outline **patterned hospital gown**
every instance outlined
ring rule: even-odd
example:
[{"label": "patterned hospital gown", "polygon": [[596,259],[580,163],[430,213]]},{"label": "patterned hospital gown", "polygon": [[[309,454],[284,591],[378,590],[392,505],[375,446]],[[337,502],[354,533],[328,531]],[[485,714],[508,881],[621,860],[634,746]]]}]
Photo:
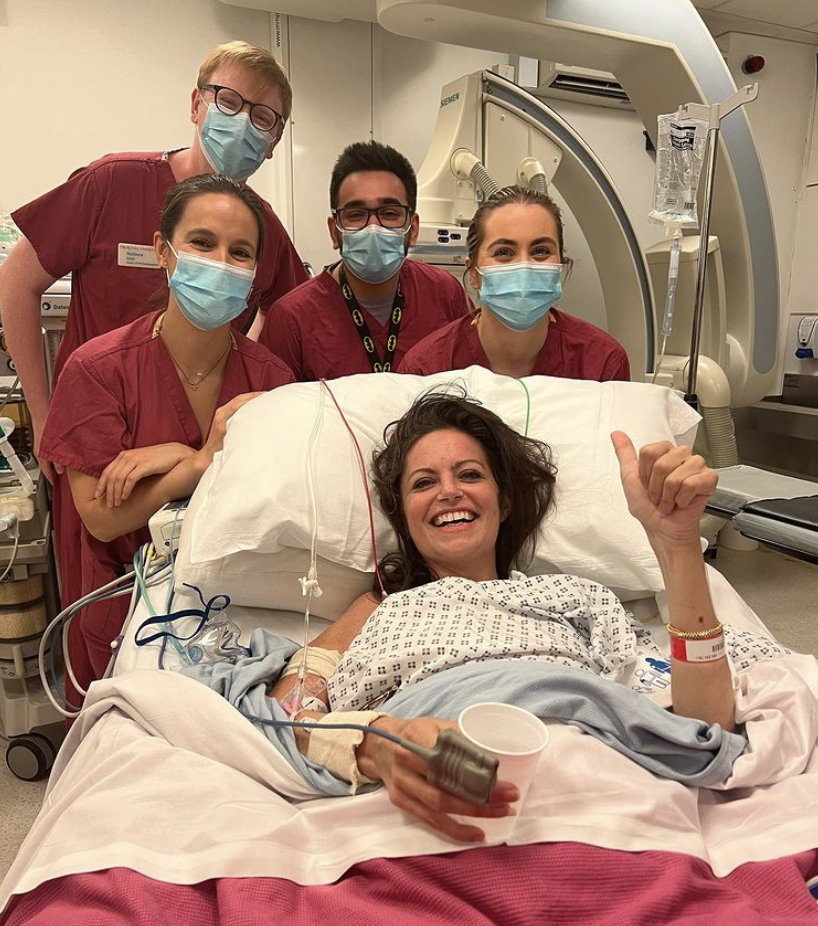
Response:
[{"label": "patterned hospital gown", "polygon": [[[395,691],[413,685],[438,672],[467,662],[494,659],[519,659],[545,661],[586,670],[614,681],[626,682],[640,659],[650,665],[662,663],[666,658],[647,629],[625,609],[612,591],[597,583],[571,575],[516,576],[510,579],[480,582],[451,577],[389,596],[372,614],[328,680],[331,710],[354,710],[379,703]],[[733,633],[727,628],[726,645],[735,670],[746,667],[762,657],[782,655],[789,652],[767,638],[750,632]]]}]

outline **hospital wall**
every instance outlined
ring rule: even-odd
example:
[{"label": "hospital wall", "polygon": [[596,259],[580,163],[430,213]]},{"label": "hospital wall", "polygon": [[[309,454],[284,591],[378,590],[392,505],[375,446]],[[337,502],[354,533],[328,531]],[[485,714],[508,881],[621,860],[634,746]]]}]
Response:
[{"label": "hospital wall", "polygon": [[[818,137],[813,132],[813,115],[816,102],[816,46],[768,37],[733,33],[723,42],[729,68],[738,87],[757,80],[759,87],[759,97],[745,108],[762,165],[772,209],[778,255],[779,279],[782,309],[777,384],[781,383],[783,371],[792,368],[792,346],[788,344],[791,314],[818,311],[815,256],[818,239],[818,192],[810,197],[810,191],[818,181]],[[750,55],[762,55],[766,63],[762,71],[750,78],[741,71],[741,64]],[[810,177],[810,151],[812,147],[812,165]]]},{"label": "hospital wall", "polygon": [[[270,48],[270,14],[226,5],[216,0],[67,0],[1,0],[0,5],[0,135],[0,211],[8,211],[62,182],[73,169],[109,152],[162,150],[190,145],[193,128],[189,120],[190,98],[201,59],[216,44],[238,38]],[[260,171],[256,187],[265,197],[271,194],[272,170]]]},{"label": "hospital wall", "polygon": [[442,85],[464,74],[508,61],[508,56],[406,38],[389,33],[374,24],[348,21],[336,24],[289,16],[287,24],[289,47],[289,68],[297,98],[294,104],[292,173],[294,241],[302,257],[318,269],[334,257],[326,225],[329,206],[328,190],[331,168],[344,146],[352,142],[372,138],[391,144],[407,156],[416,169],[420,167],[434,129]]},{"label": "hospital wall", "polygon": [[[292,203],[279,202],[282,211],[291,205],[294,240],[301,256],[317,269],[333,259],[334,254],[326,228],[329,176],[334,161],[344,144],[370,136],[399,148],[419,170],[433,134],[443,85],[461,75],[510,61],[506,55],[396,36],[372,24],[349,21],[333,24],[286,16],[286,57],[296,93],[292,131],[292,169],[282,168],[289,155],[284,151],[276,155],[284,186],[290,174],[292,178]],[[639,241],[644,247],[658,240],[657,227],[647,222],[653,179],[653,160],[646,152],[641,123],[633,110],[615,110],[558,100],[548,100],[595,148],[606,151],[606,165],[630,210]],[[565,219],[567,248],[576,265],[562,302],[566,309],[606,328],[607,322],[599,279],[588,247],[568,209]]]},{"label": "hospital wall", "polygon": [[[4,127],[0,211],[16,207],[63,180],[72,169],[108,151],[165,149],[190,143],[189,102],[197,67],[205,52],[219,42],[239,37],[271,48],[276,33],[281,37],[280,53],[296,88],[292,124],[277,154],[253,178],[253,186],[273,203],[292,233],[300,254],[317,268],[333,257],[326,229],[328,173],[340,149],[350,141],[371,137],[396,145],[419,168],[433,131],[441,85],[465,73],[509,60],[495,53],[417,41],[388,33],[373,24],[347,21],[335,25],[296,17],[276,17],[211,0],[143,0],[138,4],[116,0],[5,0],[0,6],[0,80],[15,91],[0,93],[0,116]],[[748,111],[773,202],[784,312],[782,335],[788,324],[787,297],[794,299],[793,311],[803,311],[815,292],[810,244],[818,231],[818,186],[813,198],[804,183],[805,158],[815,100],[815,46],[733,34],[722,39],[738,85],[749,80],[738,70],[746,53],[764,54],[768,66],[757,76],[762,93]],[[643,247],[658,239],[657,228],[647,222],[653,179],[653,158],[645,151],[641,123],[632,111],[555,100],[550,102],[591,143],[622,194]],[[566,225],[567,242],[578,266],[567,291],[571,310],[605,325],[601,294],[592,259],[569,214]],[[813,161],[813,182],[818,181],[818,155]]]},{"label": "hospital wall", "polygon": [[[317,268],[334,257],[326,230],[328,176],[335,156],[346,142],[372,135],[401,149],[419,169],[432,135],[441,87],[449,80],[479,68],[505,62],[497,54],[425,42],[394,35],[368,23],[329,24],[289,16],[288,20],[290,68],[297,94],[293,129],[294,163],[292,171],[295,240],[301,254]],[[737,87],[752,80],[741,72],[741,63],[750,53],[764,55],[767,67],[751,79],[760,82],[760,96],[747,110],[768,185],[776,231],[782,316],[780,325],[781,359],[789,325],[788,296],[797,292],[812,268],[808,260],[791,275],[791,270],[815,96],[815,46],[772,38],[733,33],[720,39]],[[580,97],[576,103],[554,98],[547,100],[591,145],[609,172],[627,208],[640,244],[645,248],[662,238],[662,229],[646,220],[652,199],[654,160],[645,149],[642,123],[632,110],[590,105]],[[606,327],[604,302],[590,251],[569,211],[566,217],[566,242],[576,265],[562,304],[571,311]],[[818,220],[818,187],[814,214]]]}]

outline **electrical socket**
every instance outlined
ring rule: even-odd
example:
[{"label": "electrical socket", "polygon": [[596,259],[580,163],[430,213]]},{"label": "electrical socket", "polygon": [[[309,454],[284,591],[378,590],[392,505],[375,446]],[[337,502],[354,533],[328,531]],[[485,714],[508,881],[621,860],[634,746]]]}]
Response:
[{"label": "electrical socket", "polygon": [[0,517],[13,512],[16,515],[19,522],[31,520],[34,516],[34,506],[33,499],[29,496],[15,494],[17,495],[0,495]]}]

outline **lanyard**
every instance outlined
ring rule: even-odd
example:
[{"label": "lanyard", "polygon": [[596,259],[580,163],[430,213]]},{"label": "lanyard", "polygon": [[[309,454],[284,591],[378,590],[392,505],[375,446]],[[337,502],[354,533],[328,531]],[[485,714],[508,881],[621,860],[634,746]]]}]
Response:
[{"label": "lanyard", "polygon": [[378,354],[376,346],[354,293],[348,283],[343,264],[339,268],[339,278],[341,291],[360,339],[372,368],[372,372],[390,372],[392,368],[403,314],[404,300],[400,280],[398,282],[391,313],[384,357],[382,363]]}]

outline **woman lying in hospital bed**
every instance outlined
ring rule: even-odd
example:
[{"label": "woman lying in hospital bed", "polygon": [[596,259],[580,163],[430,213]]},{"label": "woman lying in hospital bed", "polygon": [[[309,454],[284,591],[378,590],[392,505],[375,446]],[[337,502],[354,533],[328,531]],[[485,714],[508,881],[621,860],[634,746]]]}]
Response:
[{"label": "woman lying in hospital bed", "polygon": [[[477,583],[490,582],[502,595],[500,580],[508,580],[513,564],[522,560],[550,506],[555,473],[547,446],[520,436],[491,412],[466,399],[434,393],[421,398],[393,428],[385,449],[374,458],[374,479],[382,506],[398,536],[400,550],[380,562],[385,591],[393,594],[451,578],[439,592],[444,599],[483,595]],[[734,698],[723,633],[709,595],[698,531],[699,521],[718,475],[687,447],[661,443],[642,448],[638,458],[628,437],[619,431],[612,436],[622,470],[622,480],[631,512],[642,524],[659,561],[666,585],[674,645],[671,650],[673,707],[675,713],[734,729]],[[479,631],[503,634],[502,622],[484,623],[474,614],[454,622],[446,612],[435,622],[416,619],[435,590],[389,599],[375,616],[378,598],[368,593],[316,640],[311,659],[319,668],[336,658],[342,665],[332,679],[334,701],[364,707],[383,700],[384,689],[423,680],[434,672],[475,659],[502,658],[500,646],[492,655]],[[298,730],[302,751],[331,763],[333,771],[357,784],[360,775],[383,781],[394,803],[456,840],[482,840],[482,830],[455,821],[450,814],[501,814],[513,812],[501,799],[485,810],[428,785],[424,760],[382,738],[356,732],[341,739],[336,731],[320,731],[320,744],[310,748],[314,731]],[[519,655],[581,667],[591,652],[567,636],[558,601],[564,578],[540,577],[527,594],[559,622],[559,631],[550,633],[530,617],[521,619],[517,635],[530,634],[535,650]],[[605,617],[632,637],[635,623],[604,589],[591,583],[576,583],[567,612],[587,604],[599,627]],[[370,711],[350,718],[430,746],[451,722],[428,718],[407,721]],[[312,695],[326,691],[327,678],[312,669],[305,682]],[[292,673],[273,689],[273,696],[286,701],[296,680]],[[396,639],[395,625],[414,611],[416,620],[401,628],[405,640]],[[295,716],[300,720],[322,719],[321,713],[304,709]],[[327,723],[342,723],[347,714],[334,711],[325,718]],[[444,655],[445,644],[429,645],[430,638],[453,642],[452,651]],[[365,636],[355,639],[368,620],[373,623]]]},{"label": "woman lying in hospital bed", "polygon": [[[818,922],[818,912],[803,883],[818,870],[818,803],[818,671],[814,659],[788,654],[765,637],[761,660],[747,632],[764,628],[713,570],[707,599],[698,551],[680,598],[702,605],[688,624],[684,608],[671,616],[678,627],[716,627],[713,612],[727,625],[727,652],[735,673],[731,685],[725,660],[677,667],[716,677],[710,696],[679,705],[676,674],[675,710],[742,725],[749,744],[738,757],[730,744],[742,737],[655,709],[670,724],[691,724],[703,735],[675,771],[662,755],[669,740],[640,724],[650,699],[596,676],[627,679],[619,671],[643,650],[659,665],[647,635],[594,583],[559,575],[544,609],[540,576],[505,583],[492,577],[489,559],[478,558],[486,594],[476,602],[488,625],[526,616],[520,605],[534,605],[540,627],[556,629],[562,666],[522,658],[514,663],[517,690],[500,689],[498,649],[530,655],[532,637],[478,640],[488,658],[475,665],[458,665],[401,689],[380,706],[399,722],[430,716],[450,720],[458,673],[481,668],[471,698],[509,700],[526,706],[531,670],[547,680],[548,695],[559,672],[586,679],[586,689],[567,700],[572,718],[553,703],[546,710],[551,739],[507,845],[463,844],[395,808],[384,788],[365,787],[360,793],[299,753],[289,730],[274,742],[240,714],[285,718],[267,686],[299,646],[255,630],[253,660],[210,672],[220,693],[177,672],[155,672],[156,654],[125,645],[115,678],[92,685],[85,709],[57,759],[43,810],[0,890],[10,924],[86,923],[90,902],[111,922],[319,921],[328,917],[363,924],[493,923],[504,926],[540,923],[727,922],[788,926]],[[178,576],[190,582],[206,542],[230,543],[229,525],[239,526],[244,558],[250,543],[270,551],[277,508],[311,531],[303,464],[313,434],[322,451],[314,477],[326,542],[319,550],[349,564],[354,554],[332,547],[334,528],[356,538],[362,506],[347,504],[345,473],[358,491],[346,430],[326,410],[322,430],[313,427],[319,383],[281,388],[245,406],[232,422],[224,450],[192,501]],[[588,561],[606,538],[616,575],[599,559],[593,571],[637,588],[650,587],[643,551],[627,531],[628,511],[604,503],[615,494],[601,475],[616,457],[607,434],[626,429],[640,446],[685,431],[691,414],[649,385],[529,380],[532,403],[520,429],[539,436],[553,432],[561,485],[576,489],[581,467],[591,475],[580,500],[560,491],[543,535],[571,547],[562,518],[581,524]],[[406,630],[419,630],[411,600],[440,605],[431,618],[460,632],[476,583],[452,577],[424,586],[392,593],[349,645],[356,626],[347,627],[344,658],[329,683],[333,707],[366,706],[368,685]],[[360,399],[360,378],[336,381],[330,387],[366,450],[386,422],[397,418],[430,383],[396,375],[383,378],[375,412]],[[681,527],[692,498],[665,517],[640,487],[633,452],[623,439],[618,446],[632,508],[644,518],[660,550],[672,540],[663,522]],[[503,500],[513,487],[471,477],[455,488],[454,511],[466,500],[479,509],[478,530],[448,528],[445,537],[479,535],[491,520],[503,521]],[[369,743],[358,752],[362,771],[414,796],[423,786],[422,767]],[[478,369],[462,375],[467,390],[516,421],[521,384]],[[639,724],[599,723],[600,686],[632,695]],[[252,595],[250,571],[229,584],[229,556],[222,555],[202,590]],[[418,553],[435,568],[451,559],[428,524]],[[460,838],[478,835],[424,805],[412,809]],[[262,561],[278,553],[259,552],[251,561],[268,600],[275,594],[275,574],[262,572]],[[416,720],[404,732],[428,741],[442,727],[440,720]],[[712,476],[697,464],[680,463],[705,495]],[[445,447],[418,464],[445,474]],[[569,562],[554,542],[548,552],[557,565]],[[610,731],[618,725],[632,741],[624,748]],[[513,802],[513,793],[498,791],[494,808]],[[412,585],[387,567],[384,582]],[[588,533],[585,514],[592,496],[597,510]],[[328,516],[331,500],[344,511],[338,524]],[[256,685],[241,682],[241,670],[256,671]],[[273,633],[283,620],[273,612],[265,624]],[[263,624],[266,614],[255,609],[248,627]],[[403,477],[403,450],[392,473]],[[493,564],[497,575],[505,575],[509,562]],[[317,611],[334,592],[328,582]],[[129,640],[145,614],[131,620]],[[445,640],[443,664],[454,648]],[[591,672],[568,668],[584,661]],[[675,609],[675,578],[668,591]]]}]

